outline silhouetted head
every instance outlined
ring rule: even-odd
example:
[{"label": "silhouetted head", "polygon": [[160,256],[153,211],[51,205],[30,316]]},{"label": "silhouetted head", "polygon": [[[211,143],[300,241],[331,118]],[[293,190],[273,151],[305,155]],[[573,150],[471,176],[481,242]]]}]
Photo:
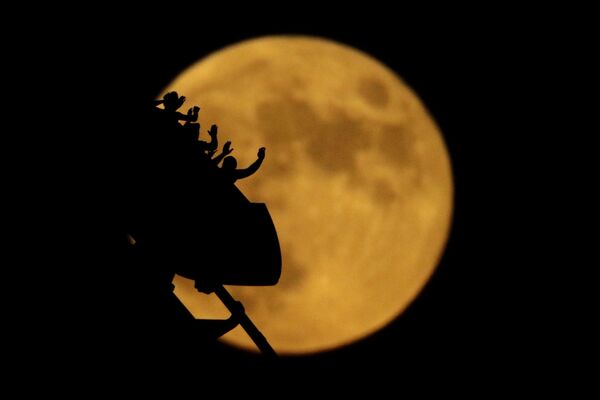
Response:
[{"label": "silhouetted head", "polygon": [[200,123],[189,123],[189,122],[185,124],[182,126],[192,132],[197,132],[199,135],[200,127]]},{"label": "silhouetted head", "polygon": [[199,136],[200,130],[200,124],[198,123],[185,123],[181,128],[185,130],[186,133],[197,140]]},{"label": "silhouetted head", "polygon": [[174,90],[173,92],[169,92],[164,95],[163,98],[163,103],[165,110],[175,111],[176,110],[182,106],[185,100],[185,96],[179,96]]},{"label": "silhouetted head", "polygon": [[232,156],[227,156],[223,161],[222,167],[223,169],[228,171],[233,170],[235,170],[237,166],[237,160]]}]

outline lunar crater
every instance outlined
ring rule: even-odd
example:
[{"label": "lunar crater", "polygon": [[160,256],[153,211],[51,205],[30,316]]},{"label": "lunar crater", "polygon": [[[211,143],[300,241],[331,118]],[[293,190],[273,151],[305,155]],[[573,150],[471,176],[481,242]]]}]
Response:
[{"label": "lunar crater", "polygon": [[370,106],[381,109],[386,107],[389,103],[389,93],[387,88],[385,84],[381,81],[370,77],[365,78],[360,80],[358,90],[359,94],[363,97]]}]

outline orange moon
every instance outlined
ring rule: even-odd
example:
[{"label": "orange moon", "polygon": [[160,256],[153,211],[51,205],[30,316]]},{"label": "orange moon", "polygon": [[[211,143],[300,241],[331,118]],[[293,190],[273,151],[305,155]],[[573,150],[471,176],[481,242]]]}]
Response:
[{"label": "orange moon", "polygon": [[[236,184],[250,200],[267,204],[278,232],[282,250],[283,268],[280,283],[272,287],[229,287],[232,294],[244,304],[248,314],[279,354],[306,354],[332,349],[352,343],[382,328],[398,317],[418,295],[436,268],[447,240],[453,207],[453,187],[450,160],[441,132],[416,94],[391,70],[374,58],[352,47],[321,38],[301,36],[269,36],[245,41],[217,51],[191,66],[174,79],[164,92],[175,90],[188,98],[183,109],[195,105],[201,106],[202,139],[207,140],[206,131],[212,123],[218,124],[220,143],[231,140],[239,167],[243,168],[255,160],[257,148],[267,147],[266,158],[258,173]],[[176,276],[176,294],[197,318],[227,318],[228,312],[215,296],[196,292],[191,281]],[[222,338],[229,345],[254,351],[255,346],[239,326]]]}]

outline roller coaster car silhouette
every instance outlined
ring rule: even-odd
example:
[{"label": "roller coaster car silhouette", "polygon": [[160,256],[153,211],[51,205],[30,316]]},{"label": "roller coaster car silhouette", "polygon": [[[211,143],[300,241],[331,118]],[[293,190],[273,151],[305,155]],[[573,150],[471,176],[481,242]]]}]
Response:
[{"label": "roller coaster car silhouette", "polygon": [[275,351],[245,313],[239,309],[239,304],[222,285],[257,286],[270,286],[278,283],[282,268],[281,252],[275,227],[265,203],[251,203],[215,161],[206,155],[197,152],[193,142],[181,134],[181,127],[176,123],[162,123],[156,115],[140,125],[140,131],[148,133],[135,143],[132,159],[132,178],[128,189],[131,197],[128,231],[136,243],[135,261],[141,282],[155,289],[156,299],[172,304],[172,280],[175,274],[194,280],[196,289],[207,294],[214,292],[232,314],[237,316],[239,323],[265,355],[276,356]]},{"label": "roller coaster car silhouette", "polygon": [[221,214],[217,211],[207,219],[212,222],[209,231],[203,230],[188,238],[198,243],[181,243],[189,249],[195,248],[199,250],[197,257],[191,257],[199,261],[195,263],[183,260],[178,265],[175,272],[184,277],[195,280],[209,279],[215,283],[229,285],[260,286],[276,285],[279,280],[282,265],[280,248],[276,230],[268,210],[264,203],[250,203],[236,186],[231,186],[226,192],[237,201],[227,201],[212,209],[222,209]]},{"label": "roller coaster car silhouette", "polygon": [[143,247],[146,255],[152,264],[192,280],[218,285],[268,286],[277,284],[281,274],[282,263],[279,243],[275,227],[265,203],[251,203],[235,185],[220,182],[217,175],[209,174],[198,181],[197,177],[193,178],[194,185],[173,182],[175,176],[183,177],[184,173],[181,169],[178,174],[169,174],[167,180],[174,185],[167,186],[160,184],[161,191],[169,194],[159,199],[147,195],[145,205],[137,210],[139,221],[143,221],[133,236]]},{"label": "roller coaster car silhouette", "polygon": [[139,130],[145,133],[142,140],[136,142],[136,169],[133,182],[134,204],[131,232],[133,237],[139,242],[148,261],[162,270],[172,272],[190,279],[224,285],[266,286],[277,284],[281,274],[281,253],[275,227],[265,204],[250,202],[234,184],[223,177],[223,173],[209,158],[199,155],[193,145],[182,133],[182,127],[173,119],[178,117],[153,108],[148,119],[143,119]]}]

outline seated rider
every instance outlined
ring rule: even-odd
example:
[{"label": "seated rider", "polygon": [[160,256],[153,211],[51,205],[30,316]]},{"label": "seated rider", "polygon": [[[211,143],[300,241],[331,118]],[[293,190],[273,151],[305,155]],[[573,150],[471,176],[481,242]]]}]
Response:
[{"label": "seated rider", "polygon": [[220,169],[222,178],[225,182],[233,184],[239,179],[245,178],[253,174],[258,170],[262,163],[265,157],[265,147],[261,147],[258,151],[257,156],[257,160],[248,167],[244,169],[237,169],[237,160],[232,156],[227,156],[223,161],[222,167]]},{"label": "seated rider", "polygon": [[[185,96],[179,96],[176,91],[165,93],[162,100],[154,100],[155,110],[159,111],[162,118],[170,123],[178,123],[178,121],[182,121],[193,122],[197,121],[200,108],[196,106],[189,109],[187,115],[177,111],[183,104],[185,101]],[[163,104],[163,109],[156,107],[160,104]]]}]

